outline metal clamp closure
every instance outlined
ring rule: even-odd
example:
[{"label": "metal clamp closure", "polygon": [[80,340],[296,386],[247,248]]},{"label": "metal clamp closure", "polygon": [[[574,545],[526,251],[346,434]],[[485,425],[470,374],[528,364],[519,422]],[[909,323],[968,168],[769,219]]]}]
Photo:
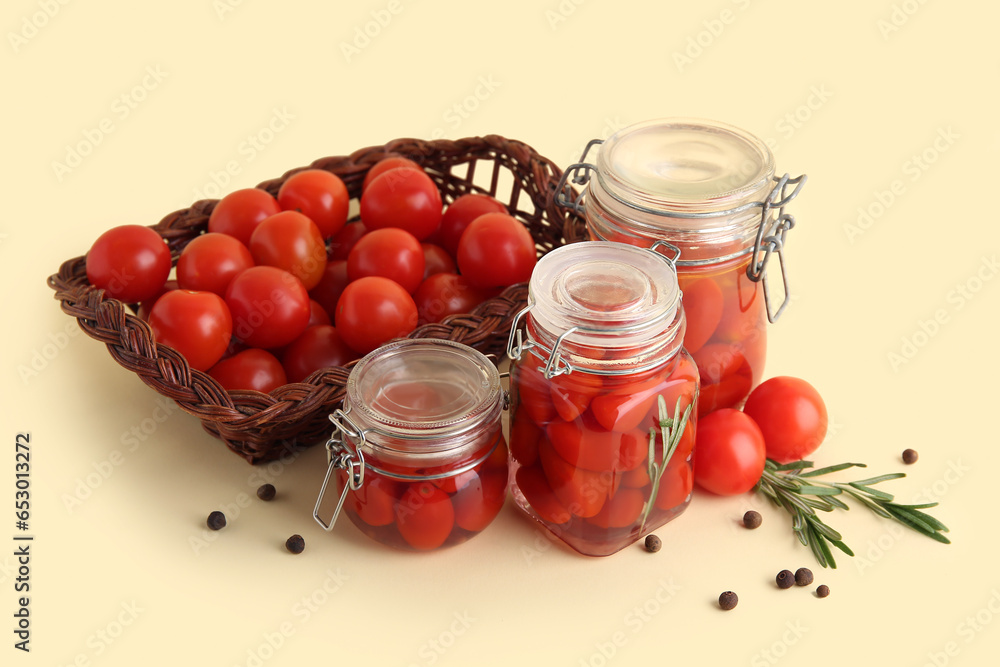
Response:
[{"label": "metal clamp closure", "polygon": [[591,172],[597,169],[596,165],[585,161],[588,154],[593,146],[604,144],[602,139],[591,139],[585,148],[578,163],[570,165],[562,174],[556,187],[554,201],[557,206],[574,210],[578,214],[583,214],[585,209],[583,204],[584,190],[573,196],[572,189],[567,186],[568,178],[573,174],[572,182],[577,185],[584,186],[590,180]]},{"label": "metal clamp closure", "polygon": [[[365,434],[343,410],[337,409],[329,417],[335,428],[333,433],[326,444],[328,467],[313,512],[313,518],[327,531],[332,530],[341,511],[348,492],[360,488],[364,480],[365,463],[362,449],[366,442]],[[327,523],[320,515],[321,506],[335,469],[345,470],[347,474],[346,483],[330,519]]]},{"label": "metal clamp closure", "polygon": [[[807,178],[805,174],[793,179],[786,173],[779,179],[762,206],[761,222],[758,228],[753,249],[752,259],[747,268],[747,277],[754,282],[762,281],[766,309],[769,322],[775,323],[790,301],[790,293],[783,252],[786,234],[795,224],[795,217],[785,212],[785,206],[797,197]],[[774,311],[771,302],[766,269],[772,253],[777,253],[780,269],[784,295],[781,305]],[[774,208],[779,212],[773,222],[769,216]],[[791,185],[796,186],[789,193],[788,189]]]}]

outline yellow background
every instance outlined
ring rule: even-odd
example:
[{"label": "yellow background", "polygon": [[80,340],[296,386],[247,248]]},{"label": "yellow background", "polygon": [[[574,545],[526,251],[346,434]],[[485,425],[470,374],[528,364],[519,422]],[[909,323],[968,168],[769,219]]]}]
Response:
[{"label": "yellow background", "polygon": [[[786,664],[987,665],[1000,650],[1000,575],[996,567],[998,312],[996,180],[999,159],[997,6],[984,2],[721,0],[705,3],[587,0],[490,3],[368,0],[346,3],[205,0],[177,2],[14,0],[4,3],[2,61],[5,94],[0,239],[4,310],[0,498],[0,649],[3,665],[291,665],[295,664],[466,665]],[[253,469],[127,372],[59,310],[44,279],[114,224],[149,224],[197,199],[232,162],[236,172],[221,191],[247,187],[313,160],[402,137],[458,137],[496,133],[523,140],[564,167],[587,142],[633,122],[674,114],[728,121],[772,142],[779,172],[808,173],[810,181],[792,210],[800,223],[789,235],[788,263],[795,301],[771,333],[767,375],[801,375],[821,390],[832,416],[831,433],[815,458],[822,464],[861,460],[872,474],[903,470],[899,452],[911,446],[921,453],[905,478],[883,486],[907,503],[933,497],[955,543],[946,547],[855,510],[828,518],[859,555],[823,572],[793,538],[788,519],[756,498],[696,496],[688,512],[658,533],[665,545],[656,555],[635,547],[606,559],[586,559],[552,544],[509,505],[486,534],[456,549],[428,555],[391,552],[369,541],[346,520],[327,535],[309,517],[325,462],[318,447],[289,464]],[[21,430],[32,434],[31,654],[14,650],[13,442]],[[833,593],[821,600],[805,589],[776,590],[774,573],[808,565]],[[750,506],[762,509],[765,525],[751,533],[736,523]],[[231,524],[218,534],[204,531],[204,517],[224,508]],[[60,170],[69,146],[96,143],[74,168]],[[269,505],[256,501],[253,490],[272,479],[280,496]],[[719,611],[716,596],[729,588],[741,596],[734,612]],[[306,552],[288,555],[282,543],[293,532],[305,536]]]}]

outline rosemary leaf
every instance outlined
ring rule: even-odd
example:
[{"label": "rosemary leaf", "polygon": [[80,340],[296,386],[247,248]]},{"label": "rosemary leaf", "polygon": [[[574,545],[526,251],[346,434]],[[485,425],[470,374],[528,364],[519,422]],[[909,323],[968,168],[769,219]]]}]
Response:
[{"label": "rosemary leaf", "polygon": [[890,502],[894,500],[894,496],[883,491],[871,488],[857,482],[849,482],[849,485],[862,492],[876,499],[887,502]]},{"label": "rosemary leaf", "polygon": [[844,470],[853,467],[867,467],[866,464],[858,463],[844,463],[813,470],[807,473],[803,473],[798,476],[805,478],[819,476]]},{"label": "rosemary leaf", "polygon": [[890,480],[899,479],[905,477],[905,473],[891,473],[852,482],[855,485],[868,486]]},{"label": "rosemary leaf", "polygon": [[840,495],[842,492],[840,488],[823,487],[807,485],[801,485],[796,488],[795,492],[801,495],[828,496]]}]

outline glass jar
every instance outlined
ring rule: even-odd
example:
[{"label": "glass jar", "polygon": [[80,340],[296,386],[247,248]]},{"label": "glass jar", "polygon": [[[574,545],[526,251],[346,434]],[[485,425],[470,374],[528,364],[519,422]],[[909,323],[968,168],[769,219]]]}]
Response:
[{"label": "glass jar", "polygon": [[[343,406],[329,417],[335,428],[327,446],[329,466],[314,511],[314,519],[330,531],[342,509],[362,532],[382,544],[408,550],[425,551],[458,544],[483,531],[496,517],[504,503],[508,482],[508,454],[500,423],[505,400],[497,369],[482,353],[457,342],[432,339],[410,339],[390,343],[369,353],[354,366],[348,378]],[[329,522],[320,517],[325,493],[333,477],[340,497]]]},{"label": "glass jar", "polygon": [[507,349],[511,361],[510,445],[513,495],[518,506],[569,546],[587,556],[611,555],[680,514],[689,502],[693,485],[692,456],[695,436],[698,371],[692,359],[682,347],[685,319],[672,260],[653,249],[642,249],[620,243],[588,242],[559,247],[540,258],[529,281],[528,306],[516,316]]},{"label": "glass jar", "polygon": [[[775,321],[789,300],[782,253],[786,233],[796,222],[784,209],[805,184],[806,176],[776,178],[773,155],[765,143],[743,130],[718,122],[687,119],[666,119],[644,122],[623,129],[601,144],[595,165],[582,162],[570,167],[563,178],[576,173],[575,183],[588,185],[577,201],[567,201],[562,183],[558,189],[561,203],[575,208],[585,216],[590,238],[647,247],[660,240],[678,249],[677,273],[687,319],[684,345],[698,364],[701,383],[699,415],[724,407],[740,407],[753,387],[761,380],[766,356],[766,323]],[[782,272],[784,299],[778,308],[772,308],[765,270],[772,253],[777,253]]]}]

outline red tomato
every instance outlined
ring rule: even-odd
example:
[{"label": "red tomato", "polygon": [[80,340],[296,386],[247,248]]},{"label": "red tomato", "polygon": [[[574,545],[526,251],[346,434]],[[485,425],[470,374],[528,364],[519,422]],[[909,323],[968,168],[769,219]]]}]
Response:
[{"label": "red tomato", "polygon": [[717,409],[730,407],[738,403],[749,393],[753,382],[753,370],[741,352],[741,345],[734,343],[713,343],[703,346],[694,357],[700,373],[702,382],[698,406],[699,416],[703,416]]},{"label": "red tomato", "polygon": [[395,517],[395,509],[400,493],[400,484],[390,479],[369,471],[365,475],[365,480],[360,488],[350,492],[348,501],[349,505],[363,522],[374,527],[384,526],[392,523]]},{"label": "red tomato", "polygon": [[304,215],[295,211],[283,211],[261,222],[251,237],[249,248],[255,262],[260,265],[271,266],[285,270],[298,278],[308,291],[319,283],[326,266],[326,251],[320,232],[312,221]]},{"label": "red tomato", "polygon": [[559,501],[573,513],[581,517],[591,517],[599,512],[607,498],[614,490],[617,475],[609,471],[599,472],[578,468],[567,462],[558,454],[551,443],[543,439],[539,443],[539,458],[547,479]]},{"label": "red tomato", "polygon": [[534,466],[523,466],[518,469],[515,475],[516,484],[518,489],[535,512],[543,521],[554,524],[562,524],[568,522],[571,518],[571,514],[555,495],[544,473],[538,468]]},{"label": "red tomato", "polygon": [[441,221],[442,211],[441,197],[436,185],[424,172],[411,169],[393,169],[376,177],[362,195],[360,205],[361,219],[369,230],[393,227],[405,229],[419,240],[425,239],[437,229]]},{"label": "red tomato", "polygon": [[298,337],[307,326],[310,314],[308,293],[297,278],[283,270],[268,266],[256,266],[245,271],[232,280],[227,291],[225,300],[232,314],[233,334],[242,341],[254,347],[271,348],[283,346]]},{"label": "red tomato", "polygon": [[543,432],[526,413],[519,411],[513,417],[510,424],[509,448],[512,458],[522,466],[533,465],[537,459],[538,453],[538,443]]},{"label": "red tomato", "polygon": [[689,283],[683,288],[683,303],[687,326],[684,338],[684,345],[690,354],[694,354],[699,350],[710,340],[722,317],[724,300],[722,290],[712,278],[701,278]]},{"label": "red tomato", "polygon": [[347,274],[347,260],[332,260],[327,262],[324,272],[316,286],[309,290],[309,295],[311,299],[319,303],[328,314],[335,314],[338,301],[344,289],[350,281]]},{"label": "red tomato", "polygon": [[435,237],[438,243],[452,256],[456,256],[461,236],[470,223],[481,215],[488,213],[508,213],[507,207],[501,202],[490,196],[481,194],[467,194],[459,197],[449,205],[443,214],[440,227]]},{"label": "red tomato", "polygon": [[449,536],[454,526],[455,516],[454,508],[448,495],[430,482],[417,482],[411,484],[395,508],[396,524],[403,539],[413,548],[419,550],[430,550],[441,546]]},{"label": "red tomato", "polygon": [[765,449],[764,438],[759,427],[749,416],[735,409],[725,408],[713,412],[699,419],[694,454],[694,474],[697,484],[708,491],[721,495],[732,495],[744,493],[753,488],[763,472],[765,463]]},{"label": "red tomato", "polygon": [[227,391],[242,390],[255,390],[266,394],[287,383],[286,376],[281,364],[272,353],[252,347],[220,361],[209,370],[209,374]]},{"label": "red tomato", "polygon": [[694,483],[694,475],[690,466],[686,462],[674,463],[678,460],[674,457],[668,465],[661,478],[656,498],[654,502],[656,508],[663,510],[669,510],[679,506],[688,500],[692,492]]},{"label": "red tomato", "polygon": [[332,323],[328,313],[323,307],[323,306],[314,300],[310,299],[310,316],[307,324],[307,328],[319,325],[331,325]]},{"label": "red tomato", "polygon": [[[460,528],[472,532],[479,532],[486,528],[497,516],[505,501],[508,482],[508,469],[506,464],[507,448],[501,443],[476,476],[451,498],[455,509],[455,522]],[[489,464],[494,457],[498,460],[498,464]]]},{"label": "red tomato", "polygon": [[744,413],[750,416],[759,426],[764,438],[767,457],[781,463],[805,459],[819,447],[825,436],[828,424],[828,414],[822,398],[812,385],[798,377],[778,376],[765,381],[752,391],[744,407]]},{"label": "red tomato", "polygon": [[347,221],[350,198],[346,187],[343,182],[337,175],[322,169],[307,169],[291,175],[281,186],[277,199],[282,211],[297,211],[305,215],[317,226],[322,238],[329,238],[342,229]]},{"label": "red tomato", "polygon": [[637,521],[641,514],[645,504],[644,494],[638,490],[630,488],[621,488],[609,499],[598,514],[586,520],[599,527],[607,529],[614,528],[627,528]]},{"label": "red tomato", "polygon": [[129,303],[136,303],[150,298],[161,292],[170,272],[172,262],[169,248],[163,238],[154,230],[138,225],[122,225],[104,232],[94,243],[86,257],[86,271],[89,282],[95,286],[105,290],[108,296]]},{"label": "red tomato", "polygon": [[172,279],[166,281],[161,291],[154,296],[147,299],[141,302],[137,312],[137,316],[144,321],[148,321],[149,314],[152,307],[159,298],[168,291],[172,291],[179,288],[176,280]]},{"label": "red tomato", "polygon": [[206,233],[195,238],[185,247],[178,260],[176,273],[179,286],[183,289],[201,291],[209,291],[223,297],[230,281],[242,271],[255,265],[249,249],[233,236],[219,233]]},{"label": "red tomato", "polygon": [[457,267],[452,258],[445,249],[438,245],[430,243],[422,243],[421,246],[423,251],[425,268],[424,273],[424,279],[432,275],[440,273],[457,273]]},{"label": "red tomato", "polygon": [[310,326],[286,348],[282,357],[282,364],[289,382],[301,382],[314,371],[322,368],[343,366],[358,356],[341,340],[334,326],[328,325]]},{"label": "red tomato", "polygon": [[206,371],[222,358],[229,344],[233,328],[233,322],[230,312],[222,298],[212,292],[198,292],[183,290],[174,290],[163,295],[152,308],[149,321],[157,342],[175,349],[183,355],[192,369]]},{"label": "red tomato", "polygon": [[362,184],[362,191],[364,192],[372,181],[382,174],[393,169],[404,168],[423,171],[422,167],[415,162],[406,157],[390,157],[384,158],[371,167],[365,177]]},{"label": "red tomato", "polygon": [[475,286],[483,288],[504,287],[528,281],[536,262],[536,251],[534,241],[526,227],[513,217],[502,213],[488,213],[477,218],[470,224],[462,235],[457,253],[457,262],[460,272]]},{"label": "red tomato", "polygon": [[359,354],[366,354],[392,339],[404,336],[415,329],[418,321],[417,308],[411,296],[398,284],[384,277],[368,276],[352,282],[345,288],[338,304],[334,319],[337,330],[343,340]]},{"label": "red tomato", "polygon": [[441,322],[449,315],[460,313],[469,313],[486,299],[483,292],[471,286],[463,276],[450,273],[440,273],[427,277],[412,295],[417,307],[420,324]]},{"label": "red tomato", "polygon": [[227,234],[236,238],[245,245],[249,245],[251,235],[261,221],[281,211],[277,200],[265,190],[254,188],[246,188],[229,193],[218,202],[210,214],[208,225],[208,232]]},{"label": "red tomato", "polygon": [[594,471],[606,471],[629,470],[636,467],[644,460],[648,445],[644,433],[638,432],[624,434],[606,430],[588,415],[574,422],[555,421],[546,429],[547,436],[552,446],[562,459],[574,466]]},{"label": "red tomato", "polygon": [[424,254],[419,241],[407,231],[397,228],[374,229],[361,238],[352,249],[347,260],[347,271],[349,279],[353,281],[365,276],[383,276],[401,285],[410,295],[417,290],[423,278],[424,268]]},{"label": "red tomato", "polygon": [[592,399],[601,393],[603,384],[599,376],[586,373],[571,373],[552,377],[550,388],[552,403],[560,418],[570,423],[580,417],[588,408]]},{"label": "red tomato", "polygon": [[360,238],[365,235],[368,231],[360,221],[347,223],[342,229],[329,240],[328,247],[328,260],[346,260],[350,251]]},{"label": "red tomato", "polygon": [[[658,396],[665,393],[668,386],[675,383],[666,377],[658,375],[645,380],[621,386],[591,400],[590,408],[599,423],[606,429],[621,432],[629,432],[641,426],[647,428],[656,424],[658,413],[655,408]],[[673,410],[674,405],[670,404],[668,409]]]},{"label": "red tomato", "polygon": [[511,379],[511,386],[516,388],[516,393],[514,407],[514,413],[521,411],[526,412],[536,424],[544,428],[558,416],[551,399],[549,382],[538,368],[540,360],[533,355],[513,367]]}]

